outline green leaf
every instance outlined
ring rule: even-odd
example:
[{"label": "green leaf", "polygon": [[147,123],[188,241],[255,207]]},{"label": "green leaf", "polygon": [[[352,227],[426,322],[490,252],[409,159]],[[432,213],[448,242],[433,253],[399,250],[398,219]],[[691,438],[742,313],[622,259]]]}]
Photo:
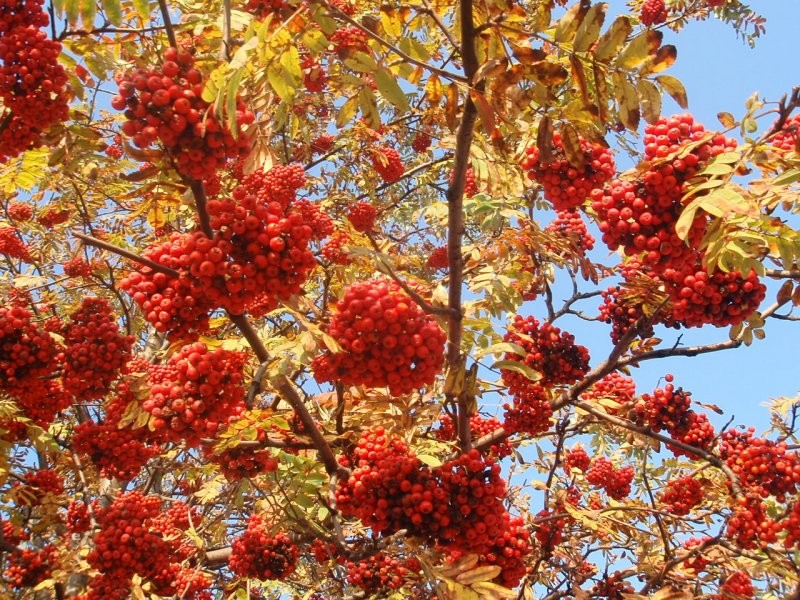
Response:
[{"label": "green leaf", "polygon": [[117,26],[122,23],[122,16],[120,2],[117,0],[101,0],[102,9],[111,24]]},{"label": "green leaf", "polygon": [[135,9],[138,13],[141,18],[145,23],[149,22],[152,9],[151,3],[147,0],[133,0],[133,5]]},{"label": "green leaf", "polygon": [[422,463],[433,468],[439,467],[443,464],[441,460],[434,456],[425,454],[421,454],[416,456]]},{"label": "green leaf", "polygon": [[485,356],[490,354],[511,353],[520,356],[526,356],[527,353],[525,349],[518,345],[510,342],[501,342],[491,345],[478,351],[474,355],[475,361]]},{"label": "green leaf", "polygon": [[271,87],[280,98],[285,101],[288,101],[292,99],[296,90],[288,83],[284,75],[284,70],[279,63],[273,61],[267,69],[267,77]]},{"label": "green leaf", "polygon": [[599,3],[590,7],[577,30],[573,46],[574,51],[579,52],[583,52],[589,49],[597,40],[605,18],[608,7],[608,3]]},{"label": "green leaf", "polygon": [[89,30],[93,28],[97,5],[95,0],[80,0],[80,16],[85,29]]},{"label": "green leaf", "polygon": [[669,75],[660,75],[656,77],[656,79],[662,87],[665,92],[670,95],[673,99],[681,108],[686,109],[688,108],[688,99],[685,88],[679,79]]},{"label": "green leaf", "polygon": [[228,128],[234,138],[238,138],[238,126],[236,113],[237,101],[239,85],[244,74],[244,69],[238,69],[229,79],[225,94],[226,100],[225,110]]},{"label": "green leaf", "polygon": [[357,113],[359,104],[359,98],[357,94],[347,100],[341,107],[337,116],[336,123],[337,128],[342,128],[350,122],[354,118]]},{"label": "green leaf", "polygon": [[65,11],[67,20],[70,25],[76,25],[80,14],[80,8],[81,0],[66,0],[64,7]]},{"label": "green leaf", "polygon": [[616,55],[632,31],[632,26],[628,17],[624,16],[619,16],[612,24],[608,31],[599,38],[594,54],[597,61],[605,62]]},{"label": "green leaf", "polygon": [[503,369],[517,373],[529,380],[534,382],[542,379],[542,375],[527,365],[515,360],[501,360],[494,363],[491,367],[493,369]]},{"label": "green leaf", "polygon": [[642,114],[648,123],[655,123],[661,113],[661,94],[655,85],[649,80],[643,79],[638,82],[637,87],[641,106]]},{"label": "green leaf", "polygon": [[392,74],[387,69],[380,69],[374,73],[374,77],[376,85],[381,94],[394,106],[401,112],[407,111],[409,107],[408,98],[401,88]]},{"label": "green leaf", "polygon": [[780,175],[772,180],[772,185],[779,186],[787,185],[795,182],[800,180],[800,168],[793,168],[785,171]]}]

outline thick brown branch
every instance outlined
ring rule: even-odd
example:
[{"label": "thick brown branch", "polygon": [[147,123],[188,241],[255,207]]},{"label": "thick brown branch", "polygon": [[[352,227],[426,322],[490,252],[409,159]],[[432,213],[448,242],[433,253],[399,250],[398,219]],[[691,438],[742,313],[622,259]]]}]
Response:
[{"label": "thick brown branch", "polygon": [[195,201],[200,227],[204,234],[210,238],[213,237],[213,231],[210,224],[210,219],[207,210],[207,198],[204,186],[202,181],[191,179],[188,182],[192,191]]},{"label": "thick brown branch", "polygon": [[170,46],[173,48],[177,48],[178,46],[174,30],[168,8],[165,0],[158,0],[159,5]]},{"label": "thick brown branch", "polygon": [[148,267],[154,271],[163,273],[171,277],[176,278],[180,277],[180,272],[117,246],[90,236],[79,233],[73,233],[76,237],[85,243],[108,251]]}]

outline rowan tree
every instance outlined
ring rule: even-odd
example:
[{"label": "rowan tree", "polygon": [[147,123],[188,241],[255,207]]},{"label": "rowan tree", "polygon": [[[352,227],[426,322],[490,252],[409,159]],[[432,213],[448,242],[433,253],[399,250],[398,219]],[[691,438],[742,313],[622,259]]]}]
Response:
[{"label": "rowan tree", "polygon": [[[0,292],[0,553],[3,597],[76,599],[369,598],[723,599],[800,597],[800,466],[796,397],[772,402],[769,432],[726,419],[736,402],[697,397],[682,387],[680,370],[657,381],[637,381],[637,367],[674,356],[696,369],[705,356],[759,344],[772,328],[792,327],[800,297],[798,209],[800,88],[778,98],[750,97],[740,115],[720,112],[719,123],[700,123],[691,113],[684,85],[670,72],[679,48],[666,43],[692,21],[721,20],[752,45],[764,31],[764,20],[741,0],[632,0],[618,12],[595,0],[461,0],[451,3],[389,3],[342,0],[50,0],[6,0],[0,4]],[[699,328],[714,341],[692,342]],[[662,111],[668,96],[681,112]]]}]

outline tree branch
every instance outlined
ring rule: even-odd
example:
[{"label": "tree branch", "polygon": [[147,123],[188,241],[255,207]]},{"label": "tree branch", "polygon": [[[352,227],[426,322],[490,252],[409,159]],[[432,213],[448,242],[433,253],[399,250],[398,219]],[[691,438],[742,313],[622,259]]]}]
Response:
[{"label": "tree branch", "polygon": [[178,271],[119,247],[115,245],[81,233],[74,233],[73,235],[85,243],[108,251],[148,267],[154,271],[163,273],[171,277],[176,278],[180,277],[180,272]]}]

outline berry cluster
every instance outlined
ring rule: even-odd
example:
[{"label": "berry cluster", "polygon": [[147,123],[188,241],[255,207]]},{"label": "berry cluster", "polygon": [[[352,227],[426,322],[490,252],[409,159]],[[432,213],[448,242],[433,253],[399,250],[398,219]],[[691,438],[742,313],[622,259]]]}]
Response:
[{"label": "berry cluster", "polygon": [[727,577],[719,589],[720,595],[720,600],[743,600],[755,598],[755,590],[750,575],[744,571],[736,571]]},{"label": "berry cluster", "polygon": [[22,222],[30,220],[33,216],[33,208],[30,204],[22,202],[9,202],[7,209],[7,214],[9,219],[13,221]]},{"label": "berry cluster", "polygon": [[691,392],[686,392],[681,388],[676,389],[672,383],[668,383],[665,387],[654,390],[653,394],[643,394],[636,406],[636,410],[646,424],[654,431],[666,430],[670,432],[678,429],[684,424],[690,411],[691,403]]},{"label": "berry cluster", "polygon": [[[138,148],[145,148],[159,140],[174,160],[178,170],[183,175],[199,180],[221,168],[229,158],[236,158],[249,152],[250,142],[246,135],[235,136],[224,128],[210,104],[202,99],[203,74],[194,67],[194,57],[188,52],[170,48],[165,53],[165,60],[158,70],[135,69],[118,77],[119,93],[111,99],[111,106],[118,110],[124,110],[127,121],[123,123],[122,130]],[[236,107],[237,124],[247,125],[254,121],[254,114],[239,100]]]},{"label": "berry cluster", "polygon": [[401,439],[387,435],[380,427],[361,437],[354,453],[351,475],[347,481],[340,482],[336,491],[337,505],[343,514],[355,516],[374,531],[389,534],[405,528],[412,535],[434,540],[452,557],[458,552],[479,554],[485,564],[499,565],[503,568],[499,578],[506,585],[516,585],[525,571],[523,559],[531,552],[530,537],[522,521],[511,517],[503,505],[507,486],[500,476],[500,467],[493,458],[474,450],[434,469],[425,467]]},{"label": "berry cluster", "polygon": [[782,128],[772,136],[769,143],[775,147],[786,152],[793,152],[798,153],[800,146],[800,115],[794,115],[786,120]]},{"label": "berry cluster", "polygon": [[426,266],[430,268],[443,270],[449,268],[449,262],[447,246],[443,245],[444,246],[437,246],[430,252],[426,261]]},{"label": "berry cluster", "polygon": [[556,219],[549,224],[544,231],[556,234],[571,242],[573,246],[583,254],[593,249],[595,241],[594,237],[589,233],[585,222],[577,210],[570,210],[566,211],[558,211]]},{"label": "berry cluster", "polygon": [[347,214],[347,218],[355,230],[359,232],[370,232],[374,227],[377,216],[377,208],[368,202],[358,202],[349,208]]},{"label": "berry cluster", "polygon": [[569,472],[573,469],[577,469],[585,473],[589,468],[591,464],[591,459],[583,447],[577,446],[569,450],[564,457],[564,467],[567,472]]},{"label": "berry cluster", "polygon": [[681,516],[688,514],[693,508],[701,503],[704,498],[705,494],[701,481],[691,476],[687,476],[668,481],[660,497],[660,501],[666,510],[673,514]]},{"label": "berry cluster", "polygon": [[402,177],[405,172],[405,167],[399,153],[394,148],[383,146],[374,148],[371,151],[372,164],[374,169],[379,175],[385,183],[389,184],[397,181]]},{"label": "berry cluster", "polygon": [[257,171],[245,177],[233,191],[231,198],[210,200],[207,206],[214,237],[208,237],[204,233],[174,234],[168,242],[148,248],[144,253],[145,257],[180,272],[178,278],[146,268],[127,276],[120,284],[142,308],[148,321],[160,330],[168,332],[174,337],[192,338],[208,328],[208,314],[221,307],[233,314],[249,313],[260,315],[274,308],[275,302],[297,294],[316,262],[307,245],[316,233],[311,224],[306,223],[307,204],[300,211],[293,208],[296,190],[306,182],[302,167],[278,165],[266,172]]},{"label": "berry cluster", "polygon": [[57,558],[57,549],[53,546],[46,546],[41,549],[15,549],[9,554],[3,576],[15,590],[31,589],[41,582],[50,577]]},{"label": "berry cluster", "polygon": [[745,549],[754,549],[777,541],[777,535],[782,528],[781,524],[767,516],[766,506],[761,495],[757,493],[749,493],[744,497],[736,498],[733,512],[728,519],[725,535],[739,547]]},{"label": "berry cluster", "polygon": [[347,572],[347,580],[350,584],[360,588],[369,596],[378,595],[385,595],[392,590],[396,590],[402,587],[411,580],[418,579],[421,568],[419,561],[414,558],[396,558],[380,552],[358,562],[347,561],[345,565]]},{"label": "berry cluster", "polygon": [[293,205],[294,210],[300,213],[303,218],[304,223],[310,227],[312,231],[311,240],[315,241],[319,241],[331,235],[334,230],[333,220],[324,212],[320,206],[306,199],[299,199]]},{"label": "berry cluster", "polygon": [[113,399],[108,406],[105,418],[103,422],[86,421],[76,426],[71,439],[73,450],[86,457],[99,469],[102,476],[127,481],[135,477],[146,463],[160,452],[160,447],[146,443],[151,434],[147,428],[120,427],[120,421],[129,403],[133,401],[133,395],[122,388],[119,396]]},{"label": "berry cluster", "polygon": [[190,445],[197,445],[203,437],[215,437],[230,418],[239,414],[244,408],[243,368],[246,354],[218,348],[212,351],[204,344],[199,342],[184,346],[163,365],[152,365],[150,372],[151,396],[142,403],[142,408],[151,414],[150,427],[168,441],[184,441]]},{"label": "berry cluster", "polygon": [[[687,415],[683,423],[669,432],[671,437],[675,440],[704,451],[709,450],[715,439],[717,434],[712,425],[708,419],[707,415],[690,410]],[[667,444],[668,449],[672,451],[675,456],[686,456],[690,458],[696,458],[695,455],[673,445]]]},{"label": "berry cluster", "polygon": [[344,27],[336,30],[329,38],[335,52],[344,58],[348,57],[358,51],[368,53],[369,51],[369,38],[366,33],[357,27]]},{"label": "berry cluster", "polygon": [[[493,417],[486,418],[478,414],[470,416],[469,425],[472,440],[476,440],[481,437],[492,433],[503,425],[499,420]],[[454,441],[457,436],[455,425],[452,418],[448,415],[443,415],[440,420],[440,424],[439,429],[435,431],[439,440]],[[491,445],[488,450],[492,455],[499,459],[512,455],[512,447],[506,439],[501,442]]]},{"label": "berry cluster", "polygon": [[617,414],[632,403],[636,394],[635,381],[630,377],[624,375],[615,370],[593,384],[589,389],[581,394],[581,400],[601,404],[609,414]]},{"label": "berry cluster", "polygon": [[211,462],[218,464],[223,475],[230,481],[238,481],[244,478],[251,478],[261,473],[277,471],[278,463],[269,449],[255,450],[248,448],[241,448],[235,447],[226,449],[219,453],[205,452]]},{"label": "berry cluster", "polygon": [[592,461],[590,468],[586,472],[586,479],[591,485],[602,487],[610,497],[617,500],[621,500],[629,495],[631,491],[631,485],[634,475],[634,469],[630,465],[616,469],[612,462],[604,457],[598,457]]},{"label": "berry cluster", "polygon": [[612,153],[605,145],[580,138],[580,145],[584,164],[580,166],[572,165],[566,157],[560,132],[553,135],[553,159],[547,163],[541,163],[541,152],[537,146],[529,146],[526,150],[526,155],[522,161],[522,168],[527,170],[530,178],[542,185],[544,198],[551,202],[557,211],[569,211],[581,206],[593,190],[601,188],[615,174],[615,165]]},{"label": "berry cluster", "polygon": [[133,337],[121,335],[108,300],[95,297],[85,297],[77,311],[73,313],[63,333],[66,346],[62,380],[65,391],[82,400],[104,397],[109,392],[112,383],[119,375],[130,358]]},{"label": "berry cluster", "polygon": [[68,504],[66,519],[66,526],[69,532],[73,534],[80,534],[89,531],[91,524],[89,508],[85,502],[73,500]]},{"label": "berry cluster", "polygon": [[233,541],[229,565],[232,572],[237,576],[264,580],[268,579],[281,580],[294,572],[298,556],[298,549],[286,533],[278,532],[272,535],[260,515],[252,515],[249,519],[245,531]]},{"label": "berry cluster", "polygon": [[0,308],[0,389],[7,391],[11,388],[49,375],[53,373],[60,359],[61,351],[54,340],[47,332],[32,321],[32,313],[23,306],[14,304]]},{"label": "berry cluster", "polygon": [[640,19],[643,25],[650,26],[665,22],[667,18],[667,13],[665,4],[665,0],[645,0],[641,8]]},{"label": "berry cluster", "polygon": [[429,133],[422,131],[418,131],[412,140],[411,144],[411,148],[416,152],[420,154],[426,153],[430,147],[432,143],[432,139]]},{"label": "berry cluster", "polygon": [[0,228],[0,254],[6,255],[8,258],[17,259],[30,263],[32,259],[28,245],[24,242],[16,228],[6,226]]},{"label": "berry cluster", "polygon": [[320,254],[323,259],[329,264],[347,265],[351,264],[352,260],[347,250],[347,246],[349,246],[352,240],[350,234],[343,230],[336,230],[331,236],[321,249]]},{"label": "berry cluster", "polygon": [[49,24],[49,18],[42,6],[43,0],[7,0],[0,8],[0,97],[5,110],[3,116],[3,126],[0,130],[0,163],[41,144],[43,135],[54,125],[67,119],[69,94],[67,90],[68,76],[58,60],[61,50],[61,43],[48,38],[46,33],[41,29]]},{"label": "berry cluster", "polygon": [[775,495],[782,503],[786,496],[794,494],[800,481],[800,461],[796,452],[788,449],[786,442],[775,442],[754,436],[754,427],[743,432],[731,429],[721,434],[719,450],[720,456],[739,478],[741,484],[765,495]]},{"label": "berry cluster", "polygon": [[57,225],[61,224],[67,221],[71,215],[71,211],[68,209],[60,209],[56,207],[48,207],[40,213],[36,221],[46,229],[51,229]]},{"label": "berry cluster", "polygon": [[[120,494],[106,509],[96,506],[95,513],[100,529],[94,537],[95,547],[87,556],[88,563],[101,573],[91,582],[87,600],[98,600],[102,598],[125,598],[133,576],[138,575],[150,581],[159,595],[171,595],[182,592],[176,588],[186,584],[191,593],[182,597],[198,600],[205,598],[201,584],[211,585],[210,578],[191,575],[193,570],[183,570],[178,563],[186,559],[192,546],[189,542],[182,540],[182,532],[189,528],[189,519],[178,515],[188,515],[186,508],[180,503],[167,512],[162,511],[161,499],[154,496],[146,496],[137,490]],[[199,524],[199,514],[194,514],[194,525]]]},{"label": "berry cluster", "polygon": [[551,555],[556,546],[562,543],[564,539],[563,533],[567,520],[566,518],[555,518],[548,509],[544,509],[536,514],[536,524],[534,534],[540,546],[541,552],[546,556]]},{"label": "berry cluster", "polygon": [[525,433],[534,436],[544,432],[550,429],[553,410],[548,391],[540,385],[530,384],[526,388],[518,390],[514,395],[512,404],[504,403],[504,418],[503,427],[509,434],[518,433]]},{"label": "berry cluster", "polygon": [[62,264],[63,269],[66,276],[74,278],[87,278],[91,276],[94,271],[94,266],[80,256],[76,256],[70,259],[69,259]]},{"label": "berry cluster", "polygon": [[[575,382],[588,372],[589,354],[587,348],[574,344],[574,336],[546,322],[542,324],[533,316],[523,317],[518,314],[502,340],[521,346],[527,354],[523,357],[511,352],[506,354],[505,359],[520,362],[540,373],[542,377],[539,383],[544,386],[549,386],[562,384],[567,385]],[[534,384],[520,373],[506,369],[501,370],[503,380],[512,395],[517,395]]]},{"label": "berry cluster", "polygon": [[401,395],[432,383],[442,367],[444,359],[443,349],[447,337],[434,318],[428,315],[393,281],[373,280],[354,284],[346,289],[343,298],[336,303],[337,310],[326,329],[342,348],[341,352],[333,353],[327,352],[314,359],[312,367],[318,381],[340,381],[347,385],[364,385],[372,387],[388,387],[392,395]]},{"label": "berry cluster", "polygon": [[593,600],[623,600],[629,594],[633,594],[634,590],[633,586],[625,581],[622,573],[615,573],[610,575],[606,574],[600,581],[593,586],[589,593],[589,597]]}]

